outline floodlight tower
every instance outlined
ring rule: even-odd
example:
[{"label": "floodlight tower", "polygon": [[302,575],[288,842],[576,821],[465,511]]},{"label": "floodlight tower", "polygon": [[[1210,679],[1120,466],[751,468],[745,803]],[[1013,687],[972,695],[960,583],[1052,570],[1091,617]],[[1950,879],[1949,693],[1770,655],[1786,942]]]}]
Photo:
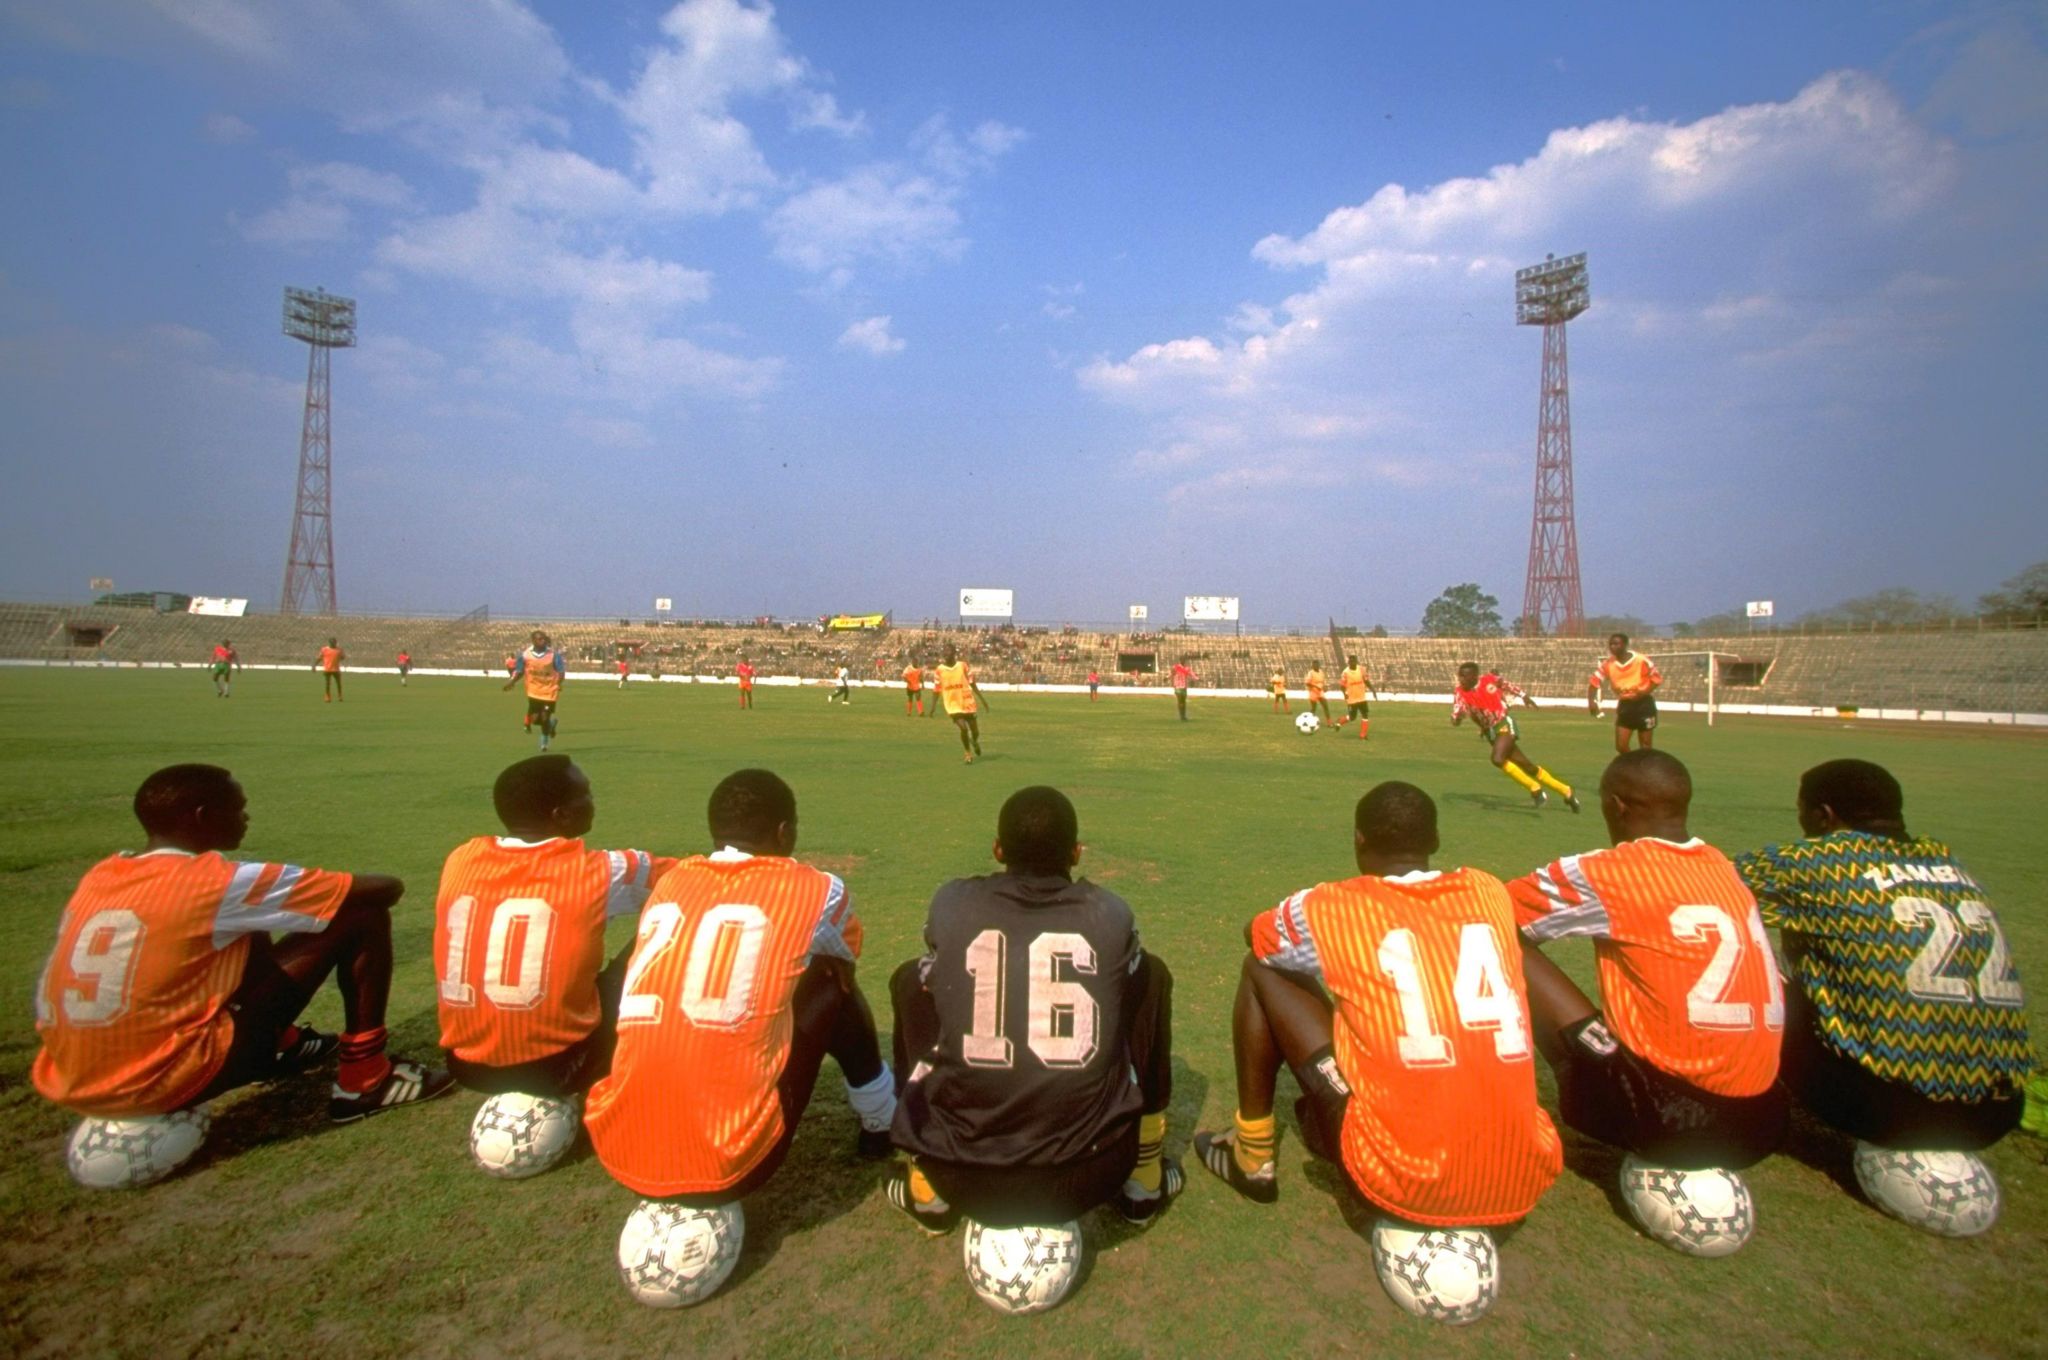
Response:
[{"label": "floodlight tower", "polygon": [[309,345],[309,360],[293,525],[279,612],[333,614],[336,610],[331,514],[330,350],[356,345],[355,300],[326,295],[323,290],[286,289],[284,294],[283,333]]},{"label": "floodlight tower", "polygon": [[1590,293],[1586,256],[1580,253],[1516,271],[1516,324],[1543,326],[1543,341],[1534,508],[1522,617],[1525,624],[1554,635],[1579,636],[1584,632],[1584,614],[1575,527],[1566,335],[1566,323],[1588,309]]}]

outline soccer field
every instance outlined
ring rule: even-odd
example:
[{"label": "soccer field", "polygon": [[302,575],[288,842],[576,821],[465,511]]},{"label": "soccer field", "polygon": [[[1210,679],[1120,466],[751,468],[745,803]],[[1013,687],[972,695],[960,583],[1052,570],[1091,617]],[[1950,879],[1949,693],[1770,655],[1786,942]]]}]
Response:
[{"label": "soccer field", "polygon": [[[1092,1215],[1088,1278],[1051,1314],[1006,1320],[976,1302],[961,1271],[959,1237],[926,1240],[885,1203],[880,1166],[853,1158],[854,1122],[828,1072],[783,1172],[747,1205],[748,1242],[732,1283],[702,1308],[663,1314],[632,1303],[612,1264],[619,1227],[635,1202],[586,1152],[532,1182],[487,1181],[467,1159],[471,1094],[338,1130],[324,1122],[325,1079],[258,1088],[220,1102],[206,1151],[176,1178],[141,1192],[86,1194],[62,1170],[71,1117],[39,1100],[26,1078],[36,1045],[28,1000],[70,888],[95,859],[142,841],[127,804],[145,773],[178,760],[228,765],[251,798],[247,856],[402,875],[391,1022],[393,1053],[433,1056],[432,902],[440,861],[462,839],[495,830],[488,790],[497,770],[535,750],[518,726],[525,702],[484,679],[351,675],[346,704],[323,705],[311,673],[246,672],[220,702],[203,673],[0,670],[5,759],[0,860],[10,888],[0,927],[0,1347],[13,1354],[1083,1354],[2010,1355],[2048,1352],[2048,1144],[2017,1134],[1989,1154],[2006,1192],[2002,1221],[1986,1238],[1946,1242],[1886,1219],[1855,1195],[1846,1144],[1801,1120],[1784,1152],[1751,1171],[1760,1227],[1744,1251],[1719,1262],[1679,1257],[1638,1234],[1611,1195],[1619,1155],[1566,1133],[1567,1169],[1527,1222],[1502,1236],[1503,1297],[1487,1320],[1457,1331],[1412,1320],[1383,1295],[1338,1172],[1306,1162],[1282,1084],[1281,1203],[1249,1205],[1189,1163],[1188,1191],[1147,1231]],[[984,760],[965,767],[949,722],[904,717],[900,691],[868,688],[842,709],[820,688],[765,688],[748,714],[727,687],[567,685],[558,745],[591,775],[599,806],[591,843],[687,854],[707,848],[703,804],[714,781],[741,765],[776,769],[798,793],[801,857],[845,876],[867,928],[861,981],[887,1031],[886,972],[917,951],[925,901],[944,878],[988,871],[997,806],[1019,786],[1051,783],[1079,807],[1086,873],[1131,900],[1147,944],[1175,970],[1175,1093],[1167,1152],[1184,1158],[1194,1128],[1227,1126],[1233,1103],[1228,1019],[1247,917],[1298,887],[1351,874],[1352,804],[1379,779],[1413,781],[1439,801],[1446,864],[1468,863],[1508,877],[1606,840],[1597,811],[1535,810],[1442,706],[1375,705],[1371,739],[1300,734],[1261,699],[1194,699],[1185,724],[1165,697],[996,694],[983,722]],[[1799,771],[1839,754],[1884,762],[1905,784],[1909,824],[1951,842],[2001,911],[2040,1040],[2048,979],[2039,738],[2007,733],[1673,716],[1658,735],[1696,778],[1693,830],[1729,852],[1798,835],[1791,804]],[[1549,708],[1522,718],[1525,750],[1589,794],[1612,748],[1610,722]],[[1560,957],[1590,987],[1590,947],[1574,943]],[[340,1020],[331,988],[310,1015],[324,1029]]]}]

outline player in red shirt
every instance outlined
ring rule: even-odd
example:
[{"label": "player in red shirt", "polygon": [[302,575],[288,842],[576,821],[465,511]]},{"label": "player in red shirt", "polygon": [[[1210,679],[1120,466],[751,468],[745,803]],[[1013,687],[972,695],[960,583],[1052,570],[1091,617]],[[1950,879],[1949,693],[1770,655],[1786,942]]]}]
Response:
[{"label": "player in red shirt", "polygon": [[744,709],[754,708],[753,692],[756,669],[743,657],[734,669],[738,679],[739,691],[739,706]]},{"label": "player in red shirt", "polygon": [[1187,707],[1188,689],[1196,675],[1184,660],[1177,660],[1171,668],[1170,676],[1179,718],[1183,721],[1188,721]]},{"label": "player in red shirt", "polygon": [[784,1160],[827,1054],[837,1061],[861,1129],[858,1147],[864,1156],[887,1157],[896,1096],[870,1013],[854,975],[864,933],[842,880],[792,859],[797,830],[795,797],[785,782],[766,770],[741,770],[721,781],[710,797],[708,819],[715,853],[686,859],[662,877],[640,919],[637,942],[626,971],[612,1069],[590,1092],[586,1124],[599,1159],[614,1179],[647,1197],[708,1208],[733,1203],[767,1182]]},{"label": "player in red shirt", "polygon": [[212,655],[212,676],[216,689],[217,697],[230,698],[232,671],[240,669],[239,657],[230,640],[225,639],[214,647]]},{"label": "player in red shirt", "polygon": [[[303,1071],[339,1051],[342,1063],[329,1101],[329,1118],[339,1124],[446,1093],[453,1086],[448,1074],[385,1056],[385,1018],[393,954],[389,911],[405,890],[399,879],[226,859],[220,852],[239,848],[249,826],[245,794],[227,770],[190,763],[160,769],[142,782],[132,807],[148,838],[142,853],[112,855],[87,873],[67,905],[36,992],[37,1026],[43,1044],[32,1070],[37,1090],[55,1103],[94,1117],[161,1114],[191,1107],[237,1087]],[[346,1031],[337,1038],[297,1026],[295,1020],[331,971],[342,997]]]},{"label": "player in red shirt", "polygon": [[445,863],[437,900],[434,939],[441,1041],[456,1079],[473,1090],[563,1097],[582,1091],[608,1068],[628,947],[604,966],[605,929],[610,918],[638,913],[654,883],[678,861],[637,850],[592,850],[581,840],[594,822],[595,804],[588,778],[564,755],[543,755],[515,763],[499,775],[493,790],[493,807],[509,835],[476,837],[455,850]]},{"label": "player in red shirt", "polygon": [[618,678],[618,688],[625,689],[631,669],[631,664],[627,656],[622,654],[617,658],[616,667]]},{"label": "player in red shirt", "polygon": [[401,679],[402,688],[407,684],[412,662],[411,654],[406,650],[399,650],[396,659],[396,666]]},{"label": "player in red shirt", "polygon": [[1546,788],[1559,793],[1572,813],[1578,813],[1582,807],[1571,786],[1560,780],[1528,757],[1518,745],[1518,728],[1505,703],[1509,697],[1519,698],[1525,707],[1535,707],[1532,697],[1494,672],[1482,674],[1476,662],[1461,663],[1453,695],[1451,721],[1454,727],[1471,715],[1480,735],[1489,745],[1492,764],[1531,793],[1533,803],[1540,808],[1547,801]]},{"label": "player in red shirt", "polygon": [[[1731,861],[1686,830],[1692,783],[1683,764],[1662,751],[1633,751],[1613,759],[1600,782],[1600,805],[1614,848],[1565,857],[1508,885],[1522,930],[1525,968],[1538,1044],[1557,1073],[1561,1116],[1574,1129],[1668,1167],[1742,1169],[1776,1150],[1785,1129],[1790,1098],[1777,1079],[1785,1018],[1784,989],[1756,903]],[[1604,1013],[1541,951],[1541,945],[1571,936],[1593,939]]]}]

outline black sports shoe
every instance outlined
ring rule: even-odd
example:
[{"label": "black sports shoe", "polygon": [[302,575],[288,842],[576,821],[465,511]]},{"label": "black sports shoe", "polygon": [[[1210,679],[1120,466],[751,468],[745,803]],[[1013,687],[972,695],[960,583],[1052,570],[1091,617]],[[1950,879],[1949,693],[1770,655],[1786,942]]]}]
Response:
[{"label": "black sports shoe", "polygon": [[918,1207],[910,1190],[907,1167],[899,1165],[891,1173],[886,1184],[886,1192],[889,1202],[908,1216],[921,1232],[929,1236],[942,1236],[950,1232],[958,1220],[958,1212],[942,1200],[935,1200],[932,1208]]},{"label": "black sports shoe", "polygon": [[1239,1165],[1234,1154],[1234,1133],[1197,1132],[1193,1139],[1193,1149],[1197,1158],[1205,1167],[1244,1197],[1261,1204],[1271,1204],[1278,1200],[1277,1172],[1273,1162],[1269,1161],[1256,1173],[1246,1173]]},{"label": "black sports shoe", "polygon": [[280,1077],[299,1073],[323,1063],[338,1051],[340,1044],[339,1036],[319,1032],[308,1027],[301,1026],[295,1042],[277,1053],[273,1067],[273,1076]]},{"label": "black sports shoe", "polygon": [[1155,1194],[1145,1195],[1132,1193],[1133,1182],[1128,1179],[1113,1198],[1112,1203],[1116,1211],[1126,1222],[1136,1225],[1147,1225],[1156,1217],[1167,1202],[1178,1195],[1186,1184],[1181,1164],[1176,1159],[1161,1157],[1161,1189]]},{"label": "black sports shoe", "polygon": [[892,1155],[894,1149],[889,1128],[871,1130],[863,1127],[858,1132],[856,1147],[857,1156],[863,1160],[882,1160]]},{"label": "black sports shoe", "polygon": [[332,1087],[328,1111],[330,1121],[339,1124],[354,1122],[399,1106],[427,1101],[449,1094],[455,1087],[455,1079],[444,1070],[430,1069],[409,1060],[394,1060],[384,1080],[370,1090],[359,1093],[346,1092],[338,1083]]},{"label": "black sports shoe", "polygon": [[1572,813],[1577,814],[1581,812],[1581,801],[1575,791],[1566,796],[1566,805]]},{"label": "black sports shoe", "polygon": [[1546,805],[1548,797],[1544,789],[1539,788],[1532,791],[1532,803],[1534,807],[1540,809]]}]

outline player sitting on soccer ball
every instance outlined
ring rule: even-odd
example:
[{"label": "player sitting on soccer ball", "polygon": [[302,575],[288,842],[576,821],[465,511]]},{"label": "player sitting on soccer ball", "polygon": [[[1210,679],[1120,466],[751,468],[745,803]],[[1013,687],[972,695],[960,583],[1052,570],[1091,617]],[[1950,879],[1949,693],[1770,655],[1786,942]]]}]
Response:
[{"label": "player sitting on soccer ball", "polygon": [[890,1183],[890,1198],[928,1231],[945,1232],[959,1213],[989,1227],[1058,1225],[1109,1201],[1128,1222],[1147,1223],[1182,1185],[1181,1169],[1161,1154],[1170,1095],[1170,972],[1141,947],[1131,908],[1115,893],[1072,875],[1081,858],[1076,811],[1062,792],[1035,786],[1013,794],[1000,809],[993,853],[1006,872],[949,881],[932,898],[925,928],[926,954],[899,967],[891,980],[897,1068],[907,1076],[894,1123],[894,1141],[911,1159]]},{"label": "player sitting on soccer ball", "polygon": [[[303,1071],[340,1051],[341,1062],[329,1104],[329,1119],[341,1124],[452,1090],[448,1074],[385,1056],[385,1013],[393,958],[389,908],[404,894],[400,879],[224,858],[241,845],[250,823],[243,790],[226,769],[188,763],[161,769],[145,779],[134,797],[134,813],[148,836],[144,851],[112,855],[87,872],[64,910],[55,946],[37,989],[37,1027],[43,1040],[32,1077],[44,1097],[89,1116],[155,1115],[186,1109],[237,1087]],[[294,1023],[331,971],[342,996],[345,1030],[337,1039]]]},{"label": "player sitting on soccer ball", "polygon": [[1530,1029],[1511,905],[1500,881],[1475,868],[1432,870],[1429,861],[1439,847],[1435,805],[1425,792],[1404,782],[1375,785],[1356,805],[1352,842],[1360,876],[1301,890],[1250,921],[1232,1023],[1238,1107],[1232,1132],[1195,1134],[1201,1163],[1241,1194],[1263,1204],[1278,1199],[1274,1097],[1278,1069],[1284,1060],[1305,1093],[1295,1110],[1309,1151],[1342,1164],[1352,1184],[1378,1209],[1406,1222],[1459,1227],[1509,1223],[1526,1216],[1562,1168],[1559,1136],[1538,1103]]},{"label": "player sitting on soccer ball", "polygon": [[[1773,1152],[1783,1136],[1789,1101],[1777,1079],[1786,1008],[1781,983],[1754,899],[1725,855],[1686,830],[1692,785],[1685,765],[1662,751],[1638,750],[1614,758],[1600,781],[1600,806],[1614,847],[1565,857],[1508,885],[1522,930],[1528,991],[1538,1044],[1557,1073],[1560,1115],[1570,1127],[1665,1168],[1740,1170]],[[1570,936],[1593,939],[1604,1014],[1539,947]]]},{"label": "player sitting on soccer ball", "polygon": [[456,1080],[475,1091],[565,1098],[583,1091],[608,1069],[628,947],[604,965],[605,927],[610,918],[639,912],[655,881],[679,861],[639,851],[589,849],[582,839],[594,823],[595,805],[589,780],[566,755],[542,755],[517,762],[502,772],[493,786],[493,806],[508,835],[475,837],[452,852],[444,866],[437,898],[434,940],[441,1042]]},{"label": "player sitting on soccer ball", "polygon": [[1885,1149],[1976,1151],[1995,1143],[2019,1123],[2031,1057],[2024,994],[1998,921],[1976,881],[1940,842],[1906,832],[1901,785],[1887,770],[1867,761],[1842,758],[1805,771],[1797,793],[1797,817],[1806,839],[1741,855],[1736,865],[1759,899],[1765,924],[1779,926],[1789,971],[1783,1077],[1794,1096],[1832,1127]]},{"label": "player sitting on soccer ball", "polygon": [[714,853],[685,859],[660,879],[642,915],[619,1009],[617,1045],[610,1072],[589,1093],[585,1123],[599,1159],[613,1178],[650,1199],[708,1208],[734,1203],[769,1181],[788,1151],[826,1055],[837,1061],[861,1127],[859,1150],[868,1157],[885,1157],[895,1105],[894,1083],[854,973],[864,934],[843,881],[791,858],[797,842],[797,802],[787,783],[769,771],[754,769],[728,775],[712,792],[707,813]]}]

